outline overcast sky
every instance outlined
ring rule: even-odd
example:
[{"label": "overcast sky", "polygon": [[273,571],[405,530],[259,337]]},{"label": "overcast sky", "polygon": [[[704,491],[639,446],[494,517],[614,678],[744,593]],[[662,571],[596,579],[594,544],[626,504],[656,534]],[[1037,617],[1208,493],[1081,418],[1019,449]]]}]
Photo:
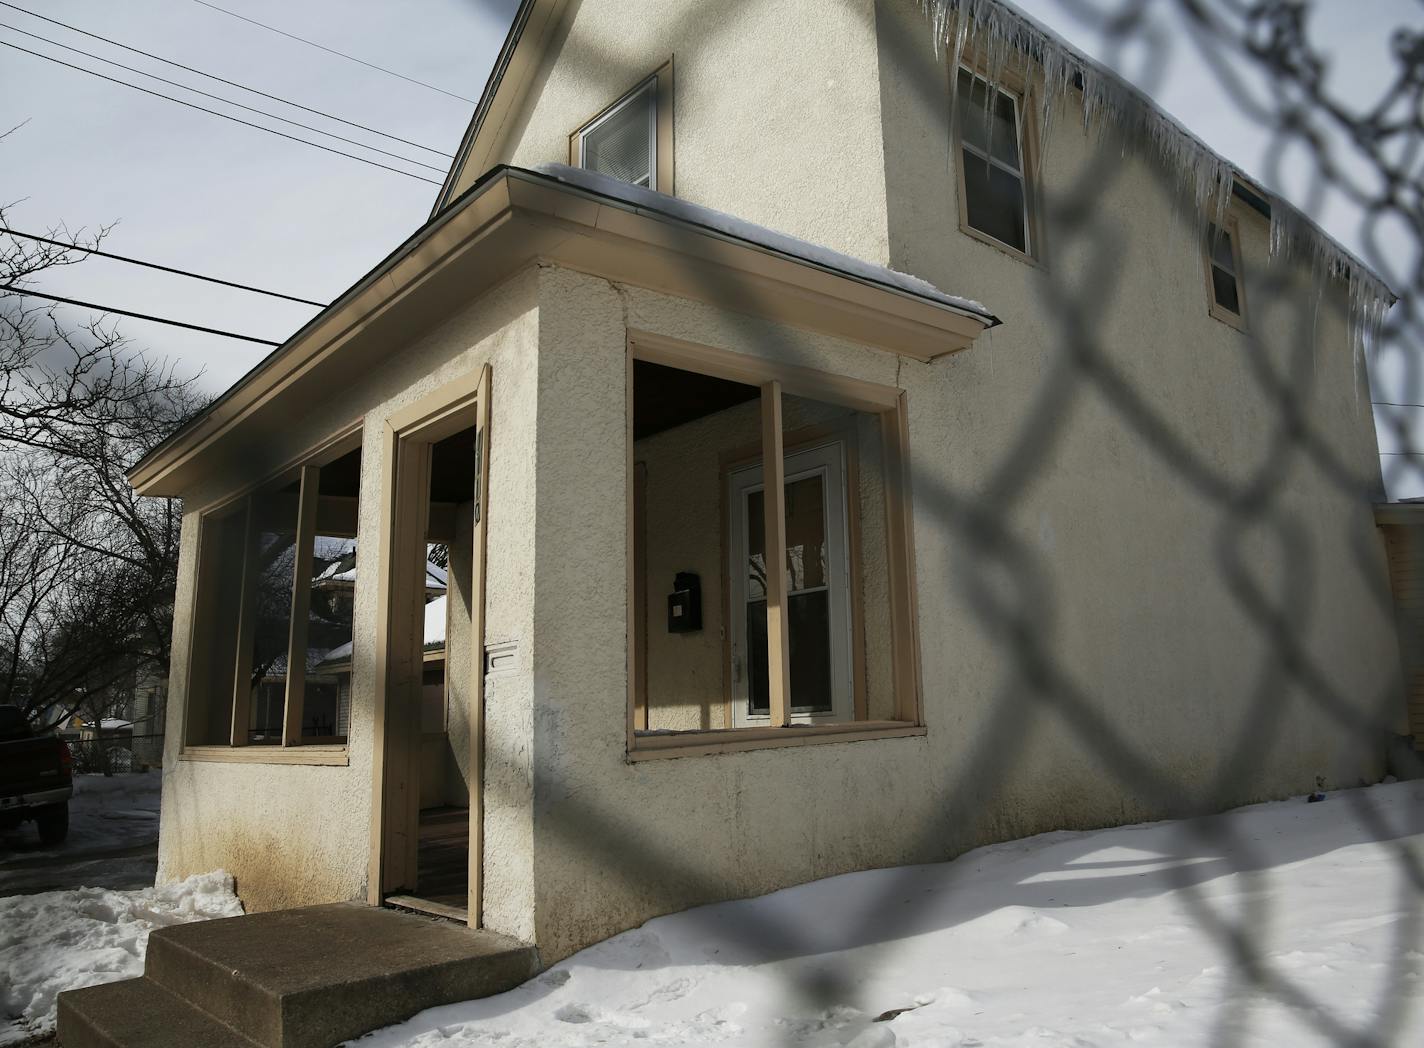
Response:
[{"label": "overcast sky", "polygon": [[[117,222],[105,249],[321,301],[333,299],[417,228],[427,216],[438,187],[191,110],[4,47],[0,49],[0,130],[26,123],[0,145],[0,190],[14,227],[39,233],[63,223],[75,232]],[[229,9],[451,92],[422,87],[337,57],[187,0],[13,0],[19,7],[445,152],[456,148],[516,6],[516,0],[340,0],[213,0]],[[316,311],[311,308],[98,260],[44,278],[43,289],[58,294],[281,341]],[[1158,101],[1214,148],[1304,204],[1300,163],[1272,172],[1260,128],[1249,122],[1182,38],[1168,66],[1149,69]],[[250,119],[259,119],[25,36],[21,29],[401,153],[440,171],[351,149],[438,182],[448,161],[437,153],[376,138],[186,74],[0,5],[0,39]],[[1332,81],[1360,100],[1374,97],[1393,68],[1388,38],[1396,26],[1424,21],[1419,0],[1316,0],[1310,28],[1332,59]],[[261,359],[267,348],[126,320],[120,328],[137,344],[175,359],[217,393]],[[1018,5],[1101,58],[1101,42],[1057,0],[1021,0]],[[1359,248],[1359,218],[1334,201],[1314,208],[1315,217],[1349,247]],[[1424,482],[1396,485],[1396,494],[1424,494]],[[1130,51],[1118,64],[1130,75],[1142,52]],[[285,132],[320,139],[298,128],[277,124]],[[1386,374],[1376,384],[1387,391],[1395,381]],[[1402,261],[1409,241],[1395,240]]]}]

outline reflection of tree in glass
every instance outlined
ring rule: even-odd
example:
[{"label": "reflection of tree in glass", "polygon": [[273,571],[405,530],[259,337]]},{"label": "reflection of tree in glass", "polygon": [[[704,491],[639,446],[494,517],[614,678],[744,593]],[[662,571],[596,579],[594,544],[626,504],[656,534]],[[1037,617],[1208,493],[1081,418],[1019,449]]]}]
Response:
[{"label": "reflection of tree in glass", "polygon": [[295,568],[295,532],[264,532],[259,537],[254,600],[255,604],[252,673],[252,684],[255,690],[264,678],[284,673],[288,643],[292,584]]}]

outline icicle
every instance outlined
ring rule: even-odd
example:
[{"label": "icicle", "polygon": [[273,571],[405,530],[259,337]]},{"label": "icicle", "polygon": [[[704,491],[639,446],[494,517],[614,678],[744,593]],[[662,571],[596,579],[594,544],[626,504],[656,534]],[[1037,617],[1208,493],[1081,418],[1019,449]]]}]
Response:
[{"label": "icicle", "polygon": [[[1040,156],[1047,145],[1055,114],[1072,87],[1081,87],[1084,128],[1100,132],[1110,125],[1120,133],[1124,151],[1144,148],[1174,173],[1177,187],[1193,205],[1199,243],[1209,224],[1223,225],[1233,192],[1235,166],[1201,142],[1136,88],[1082,54],[1050,30],[1001,0],[918,0],[932,30],[935,56],[949,58],[951,70],[958,70],[967,52],[974,54],[991,90],[1003,88],[1004,73],[1014,64],[1037,84],[1029,99],[1036,105]],[[1312,272],[1348,282],[1350,345],[1358,367],[1364,364],[1367,349],[1377,342],[1385,313],[1396,298],[1387,286],[1359,260],[1288,203],[1275,196],[1271,202],[1270,256],[1272,260],[1309,262]],[[952,104],[957,104],[958,75],[951,77]]]}]

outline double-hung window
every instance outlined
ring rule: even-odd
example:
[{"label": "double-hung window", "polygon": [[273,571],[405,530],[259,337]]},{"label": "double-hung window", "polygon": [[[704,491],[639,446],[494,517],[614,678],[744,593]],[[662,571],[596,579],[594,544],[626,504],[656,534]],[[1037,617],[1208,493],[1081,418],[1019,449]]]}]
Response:
[{"label": "double-hung window", "polygon": [[1024,144],[1022,99],[990,84],[986,79],[962,68],[958,74],[955,96],[955,135],[958,151],[961,227],[1029,257],[1037,253],[1033,234],[1032,195]]},{"label": "double-hung window", "polygon": [[1209,224],[1206,235],[1205,254],[1210,313],[1214,317],[1235,327],[1245,327],[1245,296],[1241,277],[1242,271],[1237,225],[1229,217],[1223,225]]}]

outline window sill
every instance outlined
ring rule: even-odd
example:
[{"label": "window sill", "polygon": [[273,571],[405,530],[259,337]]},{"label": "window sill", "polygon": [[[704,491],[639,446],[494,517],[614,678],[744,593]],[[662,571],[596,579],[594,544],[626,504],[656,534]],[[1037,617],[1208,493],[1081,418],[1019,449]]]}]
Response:
[{"label": "window sill", "polygon": [[341,745],[304,745],[289,747],[267,746],[206,746],[186,747],[179,754],[179,761],[186,761],[283,765],[349,766],[348,747]]},{"label": "window sill", "polygon": [[1249,330],[1244,316],[1232,313],[1228,310],[1213,304],[1209,306],[1208,313],[1212,318],[1233,328],[1240,332],[1245,333]]},{"label": "window sill", "polygon": [[1019,250],[971,226],[967,222],[961,221],[960,228],[961,233],[982,244],[996,249],[1006,255],[1035,269],[1046,270],[1045,264],[1037,257]]},{"label": "window sill", "polygon": [[797,725],[781,728],[753,728],[705,730],[638,735],[626,756],[630,762],[767,749],[923,736],[927,731],[925,726],[903,721],[868,721],[829,725]]}]

